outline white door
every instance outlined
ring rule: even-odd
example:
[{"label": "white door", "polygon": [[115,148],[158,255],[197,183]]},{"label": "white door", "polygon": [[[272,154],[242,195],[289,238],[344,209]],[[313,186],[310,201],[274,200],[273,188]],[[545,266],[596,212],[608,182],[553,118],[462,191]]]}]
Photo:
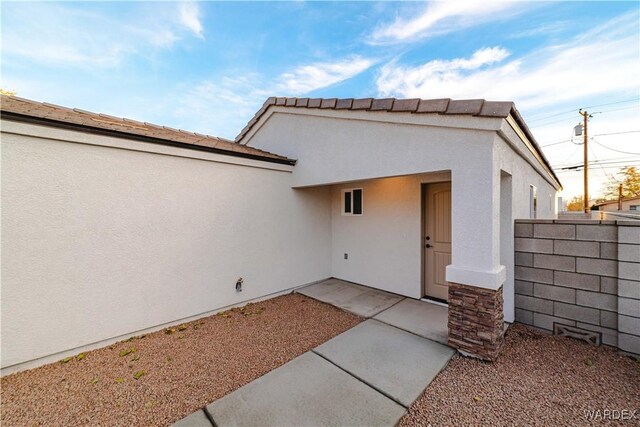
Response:
[{"label": "white door", "polygon": [[425,203],[425,221],[424,252],[425,260],[424,264],[425,292],[426,296],[446,301],[448,300],[448,284],[445,278],[445,269],[451,262],[451,182],[444,183],[430,184],[427,187]]}]

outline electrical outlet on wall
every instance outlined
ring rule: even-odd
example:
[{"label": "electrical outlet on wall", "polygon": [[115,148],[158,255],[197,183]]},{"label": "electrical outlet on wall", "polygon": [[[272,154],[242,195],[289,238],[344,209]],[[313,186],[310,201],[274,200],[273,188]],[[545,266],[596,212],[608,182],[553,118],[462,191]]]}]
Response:
[{"label": "electrical outlet on wall", "polygon": [[347,260],[348,258],[348,253],[344,253],[344,259]]}]

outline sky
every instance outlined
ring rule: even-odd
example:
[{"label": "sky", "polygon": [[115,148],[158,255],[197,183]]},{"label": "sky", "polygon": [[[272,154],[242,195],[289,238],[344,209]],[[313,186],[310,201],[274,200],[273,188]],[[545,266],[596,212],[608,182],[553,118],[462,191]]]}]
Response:
[{"label": "sky", "polygon": [[640,2],[520,2],[450,1],[428,2],[182,2],[1,2],[1,28],[0,87],[21,97],[233,139],[269,96],[441,98],[514,101],[564,186],[563,199],[582,194],[582,170],[565,168],[583,164],[581,137],[572,137],[573,128],[582,120],[577,110],[583,108],[593,115],[589,122],[590,194],[599,197],[605,183],[614,178],[620,166],[640,164]]}]

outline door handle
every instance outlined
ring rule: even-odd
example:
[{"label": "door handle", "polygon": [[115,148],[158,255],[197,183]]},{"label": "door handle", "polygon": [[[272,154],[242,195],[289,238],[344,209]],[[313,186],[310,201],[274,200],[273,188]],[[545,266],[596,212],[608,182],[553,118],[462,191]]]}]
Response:
[{"label": "door handle", "polygon": [[429,248],[431,248],[433,246],[429,244],[425,244],[427,245],[424,247]]}]

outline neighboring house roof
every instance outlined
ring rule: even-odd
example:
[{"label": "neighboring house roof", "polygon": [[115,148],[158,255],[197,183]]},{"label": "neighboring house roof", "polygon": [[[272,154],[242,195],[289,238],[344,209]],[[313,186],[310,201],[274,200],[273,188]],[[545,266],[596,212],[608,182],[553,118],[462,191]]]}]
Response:
[{"label": "neighboring house roof", "polygon": [[367,98],[359,99],[312,98],[269,97],[235,139],[237,143],[241,144],[244,137],[254,126],[271,106],[313,109],[321,109],[404,113],[423,114],[466,115],[480,117],[507,118],[511,116],[533,145],[543,164],[559,185],[561,185],[548,160],[515,106],[514,102],[488,101],[483,99],[453,100],[448,98],[438,99],[405,99],[387,98],[383,99]]},{"label": "neighboring house roof", "polygon": [[[618,199],[614,199],[616,200],[607,200],[592,204],[594,205],[592,206],[599,206],[611,204],[615,204],[619,203]],[[637,201],[635,200],[640,201],[640,196],[634,196],[632,197],[622,198],[620,202]]]},{"label": "neighboring house roof", "polygon": [[205,151],[233,156],[284,164],[296,164],[294,160],[252,147],[244,146],[222,138],[185,131],[138,121],[85,111],[78,109],[72,109],[52,104],[38,102],[13,96],[0,95],[0,117],[3,119],[76,130],[84,132],[137,140],[147,142]]}]

